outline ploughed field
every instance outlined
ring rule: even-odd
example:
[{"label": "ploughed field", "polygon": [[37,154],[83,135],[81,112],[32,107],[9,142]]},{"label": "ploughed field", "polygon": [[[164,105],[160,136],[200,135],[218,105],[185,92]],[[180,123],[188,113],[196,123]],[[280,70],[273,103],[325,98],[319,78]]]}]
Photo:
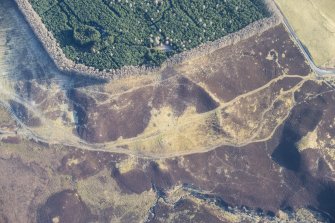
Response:
[{"label": "ploughed field", "polygon": [[169,57],[175,54],[198,46],[203,43],[214,40],[241,29],[251,23],[267,16],[266,8],[262,0],[231,0],[227,1],[215,0],[199,0],[195,1],[185,0],[83,0],[30,0],[34,9],[39,15],[49,31],[53,33],[67,57],[77,62],[100,69],[119,68],[128,65],[136,65],[154,66],[159,65]]},{"label": "ploughed field", "polygon": [[333,79],[317,79],[281,24],[238,43],[219,49],[208,55],[176,65],[171,65],[157,72],[110,81],[60,72],[56,68],[10,0],[2,0],[0,7],[0,222],[76,223],[95,222],[238,222],[334,222],[335,214],[335,130],[335,92]]}]

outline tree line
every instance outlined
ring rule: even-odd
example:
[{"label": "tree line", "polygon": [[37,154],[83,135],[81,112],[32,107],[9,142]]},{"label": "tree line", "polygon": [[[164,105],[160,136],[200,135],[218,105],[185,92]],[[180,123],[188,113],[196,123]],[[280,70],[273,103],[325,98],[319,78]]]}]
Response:
[{"label": "tree line", "polygon": [[230,33],[235,32],[253,22],[269,15],[263,0],[80,0],[30,0],[35,11],[41,16],[42,20],[47,27],[55,36],[67,57],[77,62],[100,69],[111,69],[120,68],[127,65],[135,65],[158,66],[169,57],[175,54],[195,47],[208,41],[213,41]]}]

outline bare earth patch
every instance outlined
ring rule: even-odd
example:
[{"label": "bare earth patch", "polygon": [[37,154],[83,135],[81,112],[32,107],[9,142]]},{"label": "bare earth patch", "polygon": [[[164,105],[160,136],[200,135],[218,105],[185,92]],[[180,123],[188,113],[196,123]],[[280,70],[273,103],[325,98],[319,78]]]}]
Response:
[{"label": "bare earth patch", "polygon": [[57,69],[10,2],[0,2],[0,15],[4,14],[0,24],[0,40],[6,43],[0,46],[0,222],[174,222],[279,222],[333,222],[335,217],[335,146],[334,79],[317,79],[281,24],[266,31],[197,59],[185,61],[177,65],[170,65],[159,71],[147,75],[126,77],[111,81],[84,76],[76,76],[61,72]]}]

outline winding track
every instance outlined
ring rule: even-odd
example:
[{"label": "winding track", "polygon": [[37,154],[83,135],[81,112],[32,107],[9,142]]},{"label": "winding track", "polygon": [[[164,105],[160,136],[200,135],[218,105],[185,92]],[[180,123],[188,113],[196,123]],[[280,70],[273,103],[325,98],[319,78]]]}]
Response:
[{"label": "winding track", "polygon": [[[53,142],[54,145],[59,143],[64,145],[73,146],[85,150],[99,152],[110,152],[126,154],[144,158],[164,158],[186,155],[197,153],[207,152],[214,149],[218,147],[218,146],[206,148],[200,151],[182,152],[182,153],[159,155],[161,156],[157,157],[157,154],[151,154],[149,153],[143,154],[139,152],[122,149],[116,146],[99,144],[100,145],[95,145],[89,144],[81,140],[74,143],[66,141]],[[308,62],[311,68],[315,73],[318,77],[335,76],[335,69],[322,69],[316,66],[313,61],[310,55],[307,51],[303,46],[293,29],[290,25],[288,21],[280,10],[278,6],[276,6],[281,14],[283,23],[292,37],[296,44],[299,48]],[[34,139],[32,140],[48,143],[50,143],[48,139],[44,139],[37,134],[34,133],[30,128],[26,126],[18,119],[16,119],[22,128],[17,132],[27,138]],[[248,144],[254,142],[264,141],[265,139],[257,140],[253,139],[245,143]],[[1,103],[10,111],[11,111],[10,106],[6,103]],[[238,146],[227,142],[223,145]],[[250,94],[252,92],[249,92],[245,95],[239,95],[242,97]],[[14,98],[19,101],[24,102],[19,98]],[[13,117],[16,117],[15,114],[12,114]],[[265,85],[260,88],[266,87]],[[256,89],[257,91],[261,89]]]}]

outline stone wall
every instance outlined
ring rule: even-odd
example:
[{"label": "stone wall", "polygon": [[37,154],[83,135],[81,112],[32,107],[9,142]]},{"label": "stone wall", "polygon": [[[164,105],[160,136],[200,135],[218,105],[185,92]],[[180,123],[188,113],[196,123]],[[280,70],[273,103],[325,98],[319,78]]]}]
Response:
[{"label": "stone wall", "polygon": [[39,15],[34,10],[28,0],[15,0],[18,7],[30,25],[33,31],[42,43],[43,46],[57,66],[60,70],[73,73],[77,73],[110,79],[115,79],[127,76],[152,73],[160,70],[169,65],[180,63],[189,59],[203,56],[209,54],[218,49],[228,45],[235,44],[240,41],[248,38],[254,35],[259,34],[280,23],[282,18],[272,0],[266,0],[270,13],[271,11],[272,16],[255,22],[237,32],[230,34],[215,41],[203,44],[193,49],[175,55],[163,63],[161,67],[151,68],[143,66],[141,67],[127,66],[120,69],[110,70],[105,70],[101,71],[83,64],[79,64],[67,58],[51,32],[46,28]]}]

